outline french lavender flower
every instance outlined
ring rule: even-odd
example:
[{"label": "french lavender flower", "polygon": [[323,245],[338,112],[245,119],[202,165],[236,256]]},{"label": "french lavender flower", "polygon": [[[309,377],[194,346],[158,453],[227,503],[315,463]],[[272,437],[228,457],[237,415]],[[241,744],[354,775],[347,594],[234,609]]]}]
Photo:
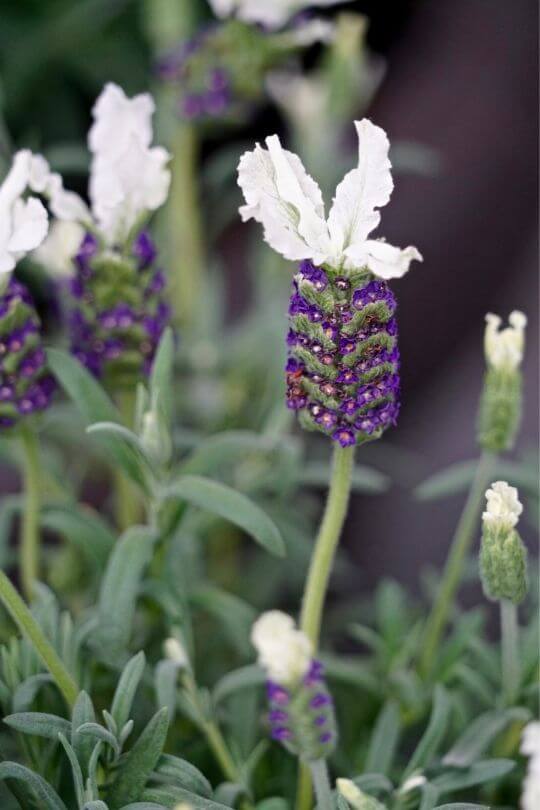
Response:
[{"label": "french lavender flower", "polygon": [[480,406],[479,421],[479,442],[484,449],[497,452],[512,448],[521,418],[522,381],[520,368],[524,353],[526,317],[521,311],[513,311],[509,317],[509,326],[501,330],[501,317],[487,313],[484,345],[487,367]]},{"label": "french lavender flower", "polygon": [[26,418],[47,408],[56,384],[47,369],[45,353],[42,343],[39,320],[28,290],[11,275],[18,261],[41,244],[46,236],[48,228],[47,212],[38,198],[23,196],[30,185],[30,176],[33,157],[29,151],[23,150],[15,155],[10,169],[0,188],[0,431],[16,428]]},{"label": "french lavender flower", "polygon": [[270,710],[268,714],[272,738],[283,744],[286,749],[308,762],[313,762],[327,758],[335,747],[337,736],[332,698],[326,686],[323,665],[313,658],[313,647],[306,635],[297,629],[291,617],[279,611],[270,611],[261,615],[253,626],[251,640],[258,653],[258,661],[267,673],[267,694]]},{"label": "french lavender flower", "polygon": [[483,587],[486,597],[492,600],[507,600],[519,605],[527,593],[527,556],[526,549],[515,527],[523,510],[516,488],[503,481],[494,482],[486,492],[486,509],[481,517],[483,525],[480,558],[480,568]]},{"label": "french lavender flower", "polygon": [[[160,338],[169,320],[170,310],[165,297],[165,276],[157,264],[157,249],[145,227],[147,217],[166,201],[171,175],[166,166],[169,156],[165,149],[151,146],[154,103],[147,93],[129,99],[117,85],[107,84],[93,108],[94,122],[89,132],[88,142],[92,157],[89,189],[91,211],[79,196],[64,189],[60,175],[51,172],[44,158],[35,159],[33,167],[33,188],[48,198],[51,211],[63,224],[79,223],[85,231],[73,258],[73,273],[68,283],[68,323],[72,351],[90,371],[114,386],[130,383],[149,371]],[[66,246],[62,244],[62,264]]]},{"label": "french lavender flower", "polygon": [[265,0],[209,0],[218,20],[204,27],[161,59],[157,66],[158,76],[178,88],[180,98],[178,107],[180,115],[185,119],[198,121],[224,119],[232,121],[244,118],[251,107],[263,98],[265,76],[270,69],[287,61],[294,52],[317,41],[329,41],[333,35],[333,24],[320,19],[299,19],[296,25],[286,31],[279,31],[295,13],[309,6],[333,5],[338,0],[317,0],[307,3],[302,0],[270,3]]},{"label": "french lavender flower", "polygon": [[262,224],[266,241],[286,259],[301,261],[294,279],[289,306],[290,327],[287,338],[289,354],[286,369],[288,407],[298,412],[301,423],[306,428],[323,432],[345,447],[378,438],[389,425],[395,425],[399,411],[399,353],[397,342],[396,300],[387,283],[387,279],[403,277],[413,259],[422,260],[418,250],[411,246],[401,250],[383,241],[367,238],[380,221],[379,208],[388,202],[393,188],[388,139],[383,130],[365,119],[355,123],[359,140],[359,163],[339,185],[327,220],[319,187],[307,173],[298,157],[282,148],[277,135],[266,138],[267,150],[260,147],[243,155],[238,168],[238,181],[247,203],[239,210],[243,220],[254,219]]},{"label": "french lavender flower", "polygon": [[537,810],[540,806],[540,722],[536,721],[528,724],[524,729],[522,733],[520,752],[529,758],[527,774],[523,784],[523,790],[521,798],[521,810]]}]

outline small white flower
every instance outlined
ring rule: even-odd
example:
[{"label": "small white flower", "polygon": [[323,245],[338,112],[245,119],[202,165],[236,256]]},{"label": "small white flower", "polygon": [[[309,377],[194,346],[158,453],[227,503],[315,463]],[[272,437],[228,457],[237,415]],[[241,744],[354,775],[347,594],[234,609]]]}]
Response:
[{"label": "small white flower", "polygon": [[278,29],[284,26],[291,17],[304,9],[312,7],[326,7],[334,5],[343,0],[209,0],[214,12],[218,17],[223,18],[236,14],[239,19],[251,23],[258,23],[272,29]]},{"label": "small white flower", "polygon": [[168,637],[163,644],[164,651],[166,658],[174,663],[181,668],[189,667],[189,658],[184,647],[178,639],[174,637]]},{"label": "small white flower", "polygon": [[46,269],[53,276],[66,277],[72,274],[73,270],[72,262],[84,236],[84,228],[76,222],[57,220],[52,221],[47,238],[32,254],[32,258]]},{"label": "small white flower", "polygon": [[518,498],[518,490],[514,487],[509,486],[507,482],[501,481],[496,481],[486,492],[486,499],[487,503],[486,508],[482,515],[484,526],[495,531],[501,530],[508,531],[515,527],[524,508]]},{"label": "small white flower", "polygon": [[120,158],[130,147],[130,142],[133,137],[143,146],[148,147],[152,140],[153,135],[152,124],[152,116],[155,110],[155,104],[149,93],[140,94],[132,98],[128,98],[120,87],[113,83],[107,83],[97,100],[92,111],[94,122],[88,133],[88,143],[90,151],[110,161]]},{"label": "small white flower", "polygon": [[501,330],[502,321],[500,317],[491,313],[486,314],[486,323],[484,344],[486,358],[489,365],[495,369],[512,371],[518,368],[522,361],[524,349],[524,337],[527,320],[526,316],[520,311],[513,311],[509,317],[509,326]]},{"label": "small white flower", "polygon": [[238,166],[238,181],[247,203],[239,209],[242,219],[247,222],[251,217],[263,225],[265,239],[275,250],[289,260],[311,259],[316,265],[328,264],[334,268],[349,269],[366,267],[374,274],[384,279],[400,277],[406,273],[412,259],[422,260],[420,253],[412,246],[402,250],[384,242],[367,238],[380,222],[379,208],[388,203],[393,187],[390,162],[388,157],[389,143],[385,132],[367,119],[355,123],[359,141],[359,166],[348,173],[338,186],[327,220],[319,186],[306,172],[298,156],[283,149],[276,135],[266,138],[267,150],[260,147],[243,155]]},{"label": "small white flower", "polygon": [[261,615],[252,627],[251,640],[258,653],[258,660],[260,664],[266,671],[270,679],[277,683],[286,685],[294,683],[301,679],[309,669],[313,653],[312,644],[305,634],[297,629],[293,619],[282,611],[270,611]]},{"label": "small white flower", "polygon": [[170,183],[170,171],[166,168],[170,155],[161,147],[151,147],[154,104],[150,94],[141,94],[130,100],[119,86],[110,83],[105,86],[93,109],[94,121],[88,136],[89,147],[93,154],[90,176],[89,193],[92,206],[92,212],[78,194],[65,190],[59,174],[51,172],[46,161],[42,158],[34,163],[32,171],[33,188],[48,197],[51,211],[58,219],[78,222],[98,232],[108,246],[120,244],[127,238],[131,230],[146,214],[159,208],[166,200]]},{"label": "small white flower", "polygon": [[29,150],[20,150],[14,157],[11,167],[0,188],[0,273],[7,273],[14,269],[18,260],[22,258],[30,251],[38,247],[45,238],[48,228],[47,212],[41,202],[36,197],[23,198],[23,194],[30,186],[31,165],[33,157]]},{"label": "small white flower", "polygon": [[336,781],[336,786],[339,793],[344,797],[346,801],[354,807],[356,803],[359,803],[363,798],[363,793],[352,780],[344,778],[338,778]]},{"label": "small white flower", "polygon": [[536,721],[528,724],[524,729],[522,733],[522,741],[520,749],[522,753],[530,758],[526,777],[523,784],[523,790],[521,798],[521,810],[537,810],[540,806],[540,722]]}]

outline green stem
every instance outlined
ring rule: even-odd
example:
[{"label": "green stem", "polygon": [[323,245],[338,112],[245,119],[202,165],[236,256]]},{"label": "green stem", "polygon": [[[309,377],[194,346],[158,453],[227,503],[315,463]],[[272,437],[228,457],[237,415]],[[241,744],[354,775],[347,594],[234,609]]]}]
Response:
[{"label": "green stem", "polygon": [[184,683],[189,694],[198,711],[200,719],[200,726],[206,738],[210,748],[222,770],[225,777],[233,783],[242,784],[242,778],[238,769],[231,755],[226,742],[217,724],[207,717],[205,708],[201,704],[198,687],[192,672],[184,672]]},{"label": "green stem", "polygon": [[350,493],[354,454],[354,447],[343,448],[336,444],[334,451],[332,475],[324,514],[315,545],[309,569],[303,597],[300,626],[302,630],[311,640],[316,651],[318,646],[323,608],[329,579],[336,550],[346,516]]},{"label": "green stem", "polygon": [[79,690],[77,685],[32,615],[29,609],[3,571],[0,571],[0,599],[23,635],[30,641],[62,693],[68,705],[72,708],[76,701]]},{"label": "green stem", "polygon": [[40,544],[39,527],[40,495],[40,475],[39,448],[37,436],[34,430],[27,425],[22,425],[20,434],[24,458],[23,462],[24,474],[24,510],[22,518],[20,549],[20,571],[23,590],[27,600],[31,602],[35,583],[39,575],[39,548]]},{"label": "green stem", "polygon": [[192,324],[197,315],[200,290],[203,282],[205,270],[199,197],[198,172],[199,143],[195,126],[179,122],[172,137],[171,147],[172,155],[171,168],[172,172],[171,187],[167,212],[168,219],[169,249],[172,262],[172,289],[173,305],[177,321],[184,327]]},{"label": "green stem", "polygon": [[[354,459],[354,447],[342,448],[336,444],[334,451],[332,472],[326,505],[310,564],[303,597],[300,626],[313,643],[314,649],[318,646],[323,608],[335,554],[347,512]],[[300,764],[297,800],[297,810],[310,810],[312,797],[312,774],[306,765]]]},{"label": "green stem", "polygon": [[[141,515],[141,496],[134,484],[120,468],[114,468],[114,501],[116,521],[119,530],[123,532],[129,527],[138,523]],[[135,396],[132,390],[123,390],[118,392],[115,398],[118,409],[121,415],[123,424],[128,427],[132,427],[135,402]]]},{"label": "green stem", "polygon": [[317,804],[318,810],[333,810],[333,801],[326,760],[322,759],[309,763]]},{"label": "green stem", "polygon": [[519,646],[519,633],[517,607],[513,602],[503,599],[500,603],[502,659],[502,674],[503,694],[507,705],[513,705],[519,691],[520,675]]},{"label": "green stem", "polygon": [[494,465],[495,456],[485,451],[479,460],[466,503],[455,531],[441,582],[438,589],[436,598],[427,622],[420,661],[420,670],[424,676],[428,676],[432,670],[440,640],[446,625],[453,601],[461,580],[466,559],[472,544],[487,484]]}]

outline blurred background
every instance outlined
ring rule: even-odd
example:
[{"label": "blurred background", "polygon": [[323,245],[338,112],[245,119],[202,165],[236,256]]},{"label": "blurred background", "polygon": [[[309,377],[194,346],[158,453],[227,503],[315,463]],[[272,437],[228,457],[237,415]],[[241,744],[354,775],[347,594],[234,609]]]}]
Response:
[{"label": "blurred background", "polygon": [[[396,189],[383,217],[383,233],[393,245],[417,244],[425,259],[393,287],[398,296],[404,404],[398,428],[358,455],[393,480],[389,491],[370,497],[355,495],[345,541],[356,564],[357,583],[368,591],[383,574],[416,585],[421,567],[442,564],[464,499],[463,490],[441,500],[419,501],[413,492],[418,484],[442,467],[476,458],[475,421],[484,365],[482,345],[485,312],[493,311],[505,318],[512,309],[522,309],[529,318],[524,422],[515,454],[529,483],[537,479],[538,413],[538,260],[537,241],[538,7],[535,0],[374,0],[345,3],[324,11],[329,20],[337,11],[364,15],[362,34],[351,38],[362,49],[353,58],[364,73],[357,82],[340,84],[326,115],[285,95],[278,79],[266,84],[267,94],[243,120],[197,127],[198,152],[196,170],[202,203],[201,212],[213,287],[223,289],[226,327],[242,341],[242,332],[234,332],[265,295],[285,302],[290,267],[280,266],[277,288],[253,280],[254,261],[272,263],[255,226],[242,226],[235,211],[242,200],[234,182],[234,168],[243,149],[276,130],[302,156],[309,172],[319,176],[314,149],[322,166],[337,165],[337,177],[321,176],[321,184],[330,188],[355,161],[352,117],[367,115],[387,130],[393,147]],[[21,0],[0,5],[0,153],[6,159],[13,149],[27,146],[44,152],[72,188],[85,192],[88,160],[85,144],[92,104],[106,81],[116,81],[130,94],[150,89],[161,98],[156,63],[173,43],[189,4],[178,0],[169,26],[170,2],[131,0]],[[260,368],[280,367],[283,352],[278,340],[250,359]],[[193,335],[201,352],[201,335],[211,329],[212,306],[200,303]],[[317,70],[323,46],[315,44],[296,57],[307,71]],[[524,524],[524,537],[534,551],[534,506]],[[189,7],[202,22],[212,19],[209,7],[201,0]],[[32,281],[49,321],[48,292]],[[340,27],[344,45],[356,24],[348,17]],[[276,335],[286,329],[285,305],[278,309]],[[330,133],[327,146],[310,142],[319,133]],[[314,437],[320,456],[329,452],[325,443]],[[182,229],[181,201],[176,226]],[[171,129],[165,120],[164,141]]]}]

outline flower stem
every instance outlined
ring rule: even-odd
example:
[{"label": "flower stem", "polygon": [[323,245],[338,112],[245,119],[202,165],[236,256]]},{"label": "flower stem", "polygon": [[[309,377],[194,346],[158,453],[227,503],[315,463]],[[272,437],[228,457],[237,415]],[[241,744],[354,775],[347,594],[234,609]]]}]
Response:
[{"label": "flower stem", "polygon": [[323,759],[308,763],[314,787],[318,810],[333,810],[333,805],[332,792],[329,779],[326,760]]},{"label": "flower stem", "polygon": [[[134,484],[121,469],[114,468],[114,482],[115,486],[114,493],[114,502],[116,521],[119,530],[123,531],[139,521],[141,509],[141,498]],[[116,396],[116,402],[121,415],[123,424],[128,427],[132,427],[135,402],[134,393],[130,390],[121,390]]]},{"label": "flower stem", "polygon": [[431,672],[441,637],[446,625],[451,607],[462,576],[464,565],[472,543],[486,487],[496,458],[493,454],[486,452],[480,457],[466,503],[463,510],[454,535],[436,598],[427,622],[420,661],[420,670],[426,677]]},{"label": "flower stem", "polygon": [[506,704],[511,706],[514,702],[519,691],[520,675],[519,646],[519,632],[517,612],[517,606],[511,601],[504,599],[500,601],[502,659],[502,675],[503,693]]},{"label": "flower stem", "polygon": [[172,286],[173,303],[176,319],[183,326],[189,326],[197,316],[199,292],[204,278],[205,266],[203,252],[198,180],[198,166],[199,144],[195,126],[178,121],[171,141],[172,161],[172,176],[169,203],[167,210],[170,255],[174,263],[173,267]]},{"label": "flower stem", "polygon": [[22,425],[20,435],[24,458],[23,462],[24,474],[24,511],[22,517],[22,525],[20,547],[20,571],[23,590],[28,602],[32,599],[35,582],[38,578],[39,564],[39,544],[40,477],[39,448],[37,436],[34,430],[27,425]]},{"label": "flower stem", "polygon": [[[311,639],[315,650],[318,646],[323,608],[329,579],[336,550],[346,516],[350,493],[354,454],[354,447],[343,448],[336,444],[334,450],[332,474],[324,513],[311,560],[304,592],[300,623],[301,630]],[[308,810],[311,806],[313,770],[302,764],[300,766],[297,799],[297,810]]]},{"label": "flower stem", "polygon": [[318,646],[323,608],[329,579],[336,550],[346,516],[350,493],[354,454],[354,447],[343,448],[336,444],[334,451],[332,475],[325,510],[311,560],[303,598],[300,625],[301,629],[311,640],[315,650]]},{"label": "flower stem", "polygon": [[0,600],[9,613],[23,635],[30,641],[59,688],[70,708],[75,704],[79,690],[77,685],[46,637],[25,603],[3,571],[0,571]]}]

